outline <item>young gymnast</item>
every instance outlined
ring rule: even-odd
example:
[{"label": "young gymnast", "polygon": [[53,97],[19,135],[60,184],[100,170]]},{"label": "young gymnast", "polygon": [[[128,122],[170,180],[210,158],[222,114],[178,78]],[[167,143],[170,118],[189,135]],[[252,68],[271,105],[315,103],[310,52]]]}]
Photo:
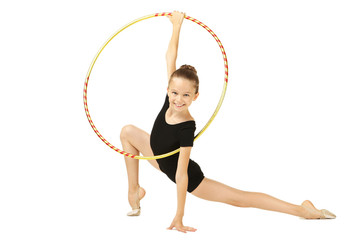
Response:
[{"label": "young gymnast", "polygon": [[[251,207],[290,214],[308,219],[335,218],[334,214],[324,209],[318,210],[309,200],[305,200],[301,205],[292,204],[278,199],[264,193],[244,191],[233,188],[205,177],[198,164],[189,158],[193,144],[195,128],[195,122],[189,111],[190,104],[199,97],[199,80],[195,68],[186,64],[176,70],[176,62],[180,31],[184,17],[184,13],[174,11],[169,18],[173,26],[173,31],[166,55],[168,79],[168,87],[164,105],[156,119],[150,136],[144,131],[132,125],[123,126],[120,137],[124,151],[137,155],[141,153],[145,156],[152,156],[167,153],[180,147],[180,152],[166,158],[154,160],[149,160],[150,164],[167,175],[177,185],[177,211],[169,229],[175,229],[184,233],[196,231],[195,228],[184,226],[182,222],[187,191],[195,196],[206,200],[220,202],[239,207]],[[140,216],[140,201],[145,195],[145,191],[139,184],[138,178],[139,166],[139,160],[125,157],[128,179],[128,201],[133,210],[127,216]]]}]

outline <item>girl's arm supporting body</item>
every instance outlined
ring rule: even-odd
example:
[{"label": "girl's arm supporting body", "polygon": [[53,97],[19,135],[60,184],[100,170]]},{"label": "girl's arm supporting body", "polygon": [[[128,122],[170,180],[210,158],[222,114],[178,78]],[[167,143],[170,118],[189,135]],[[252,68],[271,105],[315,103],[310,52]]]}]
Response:
[{"label": "girl's arm supporting body", "polygon": [[175,227],[178,231],[186,233],[187,231],[191,231],[193,232],[197,230],[195,228],[189,227],[183,225],[182,220],[184,215],[184,211],[188,184],[188,176],[187,171],[189,162],[190,154],[192,147],[181,147],[179,156],[178,165],[176,173],[177,196],[177,210],[176,215],[173,221],[168,229],[172,229]]},{"label": "girl's arm supporting body", "polygon": [[[182,219],[184,215],[184,211],[186,199],[187,190],[188,182],[188,176],[187,171],[189,162],[190,154],[192,147],[181,147],[179,157],[177,170],[176,174],[177,194],[177,210],[176,215],[172,223],[168,229],[173,229],[174,227],[179,231],[183,232],[190,231],[196,231],[196,229],[189,227],[185,227],[182,222]],[[173,25],[173,30],[172,34],[166,54],[167,70],[168,78],[170,81],[170,77],[176,69],[176,62],[179,42],[179,38],[181,27],[185,14],[174,11],[172,16],[168,16]]]}]

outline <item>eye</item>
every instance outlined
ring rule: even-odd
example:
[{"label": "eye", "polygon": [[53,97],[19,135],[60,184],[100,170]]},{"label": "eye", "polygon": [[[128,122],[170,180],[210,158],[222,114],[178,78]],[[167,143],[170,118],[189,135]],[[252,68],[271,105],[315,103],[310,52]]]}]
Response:
[{"label": "eye", "polygon": [[177,92],[172,92],[173,95],[177,95]]},{"label": "eye", "polygon": [[189,97],[191,95],[187,94],[184,94],[185,97]]}]

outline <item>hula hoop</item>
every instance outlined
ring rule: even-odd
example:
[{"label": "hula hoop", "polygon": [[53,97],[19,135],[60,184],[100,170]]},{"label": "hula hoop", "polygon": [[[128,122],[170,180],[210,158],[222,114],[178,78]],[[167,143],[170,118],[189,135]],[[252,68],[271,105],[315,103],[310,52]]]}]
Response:
[{"label": "hula hoop", "polygon": [[[143,20],[155,17],[164,16],[168,16],[172,13],[168,13],[158,13],[145,16],[135,20],[129,23],[121,28],[106,41],[97,53],[92,61],[86,76],[86,78],[84,86],[83,97],[85,112],[88,120],[92,128],[99,138],[108,146],[112,149],[119,153],[131,158],[138,159],[150,160],[164,158],[172,155],[179,152],[180,148],[176,150],[161,155],[153,156],[140,156],[131,154],[124,151],[114,146],[103,137],[97,129],[94,124],[91,118],[88,107],[87,100],[87,91],[89,78],[95,63],[99,56],[103,50],[108,44],[112,39],[125,29],[134,24]],[[226,54],[223,46],[221,42],[214,32],[208,27],[204,24],[198,20],[189,16],[185,16],[185,19],[189,20],[199,25],[208,31],[214,38],[218,44],[222,53],[224,62],[225,73],[224,82],[222,93],[220,99],[214,112],[209,120],[199,133],[195,136],[194,141],[198,139],[209,126],[217,114],[221,106],[224,99],[227,87],[228,79],[228,63]]]}]

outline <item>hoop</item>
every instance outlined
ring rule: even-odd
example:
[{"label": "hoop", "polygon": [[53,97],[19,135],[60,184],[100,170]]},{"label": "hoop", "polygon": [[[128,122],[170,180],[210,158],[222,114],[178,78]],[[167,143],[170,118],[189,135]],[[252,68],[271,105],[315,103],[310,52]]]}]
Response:
[{"label": "hoop", "polygon": [[[97,53],[92,61],[86,76],[86,78],[84,86],[83,97],[85,112],[88,120],[92,128],[99,138],[108,146],[112,149],[119,153],[131,158],[148,160],[164,158],[172,155],[179,152],[180,148],[176,150],[161,155],[153,156],[139,156],[128,153],[122,150],[115,147],[102,136],[95,126],[90,116],[87,103],[87,91],[89,79],[94,65],[102,51],[107,46],[110,41],[122,31],[132,25],[143,20],[155,17],[164,16],[168,16],[172,13],[157,13],[142,17],[131,22],[121,28],[106,41]],[[228,80],[228,63],[226,54],[223,46],[219,39],[213,31],[208,27],[204,24],[198,20],[189,16],[185,16],[185,18],[201,26],[209,32],[215,39],[219,46],[223,56],[225,72],[223,90],[220,99],[214,112],[209,120],[199,133],[195,136],[194,141],[198,139],[209,126],[217,114],[221,106],[225,96]]]}]

